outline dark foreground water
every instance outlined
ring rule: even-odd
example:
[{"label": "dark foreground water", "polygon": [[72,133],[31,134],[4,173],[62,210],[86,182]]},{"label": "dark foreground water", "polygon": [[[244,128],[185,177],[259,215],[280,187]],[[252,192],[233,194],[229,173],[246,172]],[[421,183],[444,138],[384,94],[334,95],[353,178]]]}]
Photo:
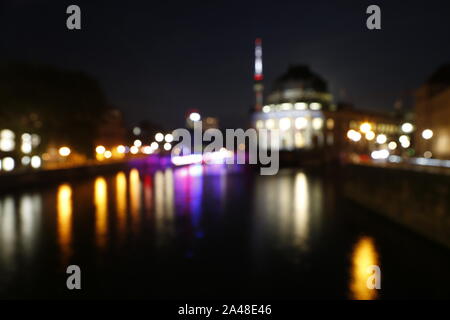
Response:
[{"label": "dark foreground water", "polygon": [[[450,298],[450,252],[429,242],[350,202],[339,196],[339,179],[297,170],[283,170],[276,176],[260,176],[252,172],[236,172],[221,166],[183,168],[152,171],[135,169],[89,180],[68,182],[43,189],[0,195],[0,298],[91,298],[95,297],[178,298],[336,298],[340,299],[433,298]],[[82,272],[82,291],[66,290],[66,267],[71,264],[80,265]],[[381,291],[369,290],[366,285],[368,265],[380,265],[382,273]]]}]

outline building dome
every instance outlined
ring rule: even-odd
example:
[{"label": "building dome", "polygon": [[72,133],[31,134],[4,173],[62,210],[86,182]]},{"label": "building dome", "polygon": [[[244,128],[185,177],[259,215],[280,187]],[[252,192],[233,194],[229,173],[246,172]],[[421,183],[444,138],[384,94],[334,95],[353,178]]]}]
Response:
[{"label": "building dome", "polygon": [[326,81],[322,79],[318,74],[313,73],[309,67],[305,65],[297,65],[293,66],[290,66],[286,73],[281,76],[275,81],[274,88],[276,90],[282,90],[300,88],[304,90],[309,90],[321,92],[328,92],[327,87]]},{"label": "building dome", "polygon": [[268,96],[266,101],[270,104],[295,103],[301,102],[310,103],[319,103],[326,108],[331,104],[331,95],[328,90],[327,82],[322,77],[315,73],[306,65],[294,65],[289,67],[287,71],[277,79],[274,83],[272,92]]}]

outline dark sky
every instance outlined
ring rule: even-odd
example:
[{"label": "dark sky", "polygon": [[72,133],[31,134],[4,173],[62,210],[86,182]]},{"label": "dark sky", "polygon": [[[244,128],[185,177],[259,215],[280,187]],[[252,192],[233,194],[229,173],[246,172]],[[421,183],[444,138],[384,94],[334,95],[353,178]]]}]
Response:
[{"label": "dark sky", "polygon": [[[338,101],[344,92],[347,99],[358,107],[385,110],[391,108],[395,100],[418,86],[440,65],[450,60],[450,1],[429,0],[425,1],[345,1],[341,0],[287,1],[156,1],[0,0],[0,59],[16,59],[47,63],[88,72],[99,80],[110,102],[124,111],[129,124],[145,118],[168,127],[182,125],[184,114],[188,108],[199,108],[204,115],[219,116],[223,126],[231,127],[245,125],[253,98],[252,85],[254,38],[263,37],[265,84],[269,90],[274,79],[286,70],[289,64],[305,63],[324,77]],[[82,9],[82,31],[70,31],[66,29],[66,6],[77,3]],[[369,31],[366,27],[366,9],[369,4],[378,4],[382,11],[382,31]]]}]

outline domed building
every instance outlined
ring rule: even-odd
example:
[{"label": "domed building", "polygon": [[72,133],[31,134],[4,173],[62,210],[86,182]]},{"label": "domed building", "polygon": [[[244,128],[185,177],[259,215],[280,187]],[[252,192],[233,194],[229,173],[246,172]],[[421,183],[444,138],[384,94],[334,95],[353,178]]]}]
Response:
[{"label": "domed building", "polygon": [[266,103],[260,111],[256,110],[253,115],[253,124],[256,129],[279,129],[279,150],[311,149],[323,147],[327,143],[331,144],[333,141],[327,141],[326,131],[325,128],[333,129],[334,124],[332,119],[325,119],[326,112],[335,110],[332,100],[332,96],[328,90],[327,84],[325,80],[315,73],[311,71],[309,67],[305,65],[298,65],[294,66],[290,66],[286,73],[280,76],[274,83],[272,92],[267,96]]}]

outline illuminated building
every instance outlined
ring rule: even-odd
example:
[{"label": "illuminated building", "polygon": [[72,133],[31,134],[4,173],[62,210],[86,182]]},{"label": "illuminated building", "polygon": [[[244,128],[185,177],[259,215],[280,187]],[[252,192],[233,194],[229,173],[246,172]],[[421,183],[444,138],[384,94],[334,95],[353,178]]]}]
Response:
[{"label": "illuminated building", "polygon": [[422,156],[443,159],[450,159],[450,67],[450,63],[441,67],[416,91],[415,112],[416,117],[415,144],[418,156]]},{"label": "illuminated building", "polygon": [[[281,150],[307,149],[311,149],[324,146],[326,138],[324,132],[327,125],[324,112],[333,110],[332,97],[328,91],[326,82],[319,76],[311,71],[307,66],[300,65],[290,67],[287,72],[276,80],[272,91],[267,98],[267,103],[263,106],[261,110],[256,109],[253,115],[253,123],[256,129],[279,129],[280,137],[279,145]],[[328,122],[328,127],[332,127],[331,122]]]},{"label": "illuminated building", "polygon": [[281,151],[307,151],[311,154],[327,159],[336,159],[342,151],[370,154],[372,151],[385,150],[381,154],[385,154],[388,149],[390,153],[400,152],[395,150],[393,142],[398,143],[398,138],[402,133],[400,127],[401,119],[389,113],[376,112],[357,110],[349,105],[341,104],[334,104],[332,95],[328,90],[327,82],[305,65],[290,66],[286,73],[276,80],[261,110],[255,108],[252,118],[252,126],[257,129],[277,129],[279,134],[279,141],[274,141]]}]

